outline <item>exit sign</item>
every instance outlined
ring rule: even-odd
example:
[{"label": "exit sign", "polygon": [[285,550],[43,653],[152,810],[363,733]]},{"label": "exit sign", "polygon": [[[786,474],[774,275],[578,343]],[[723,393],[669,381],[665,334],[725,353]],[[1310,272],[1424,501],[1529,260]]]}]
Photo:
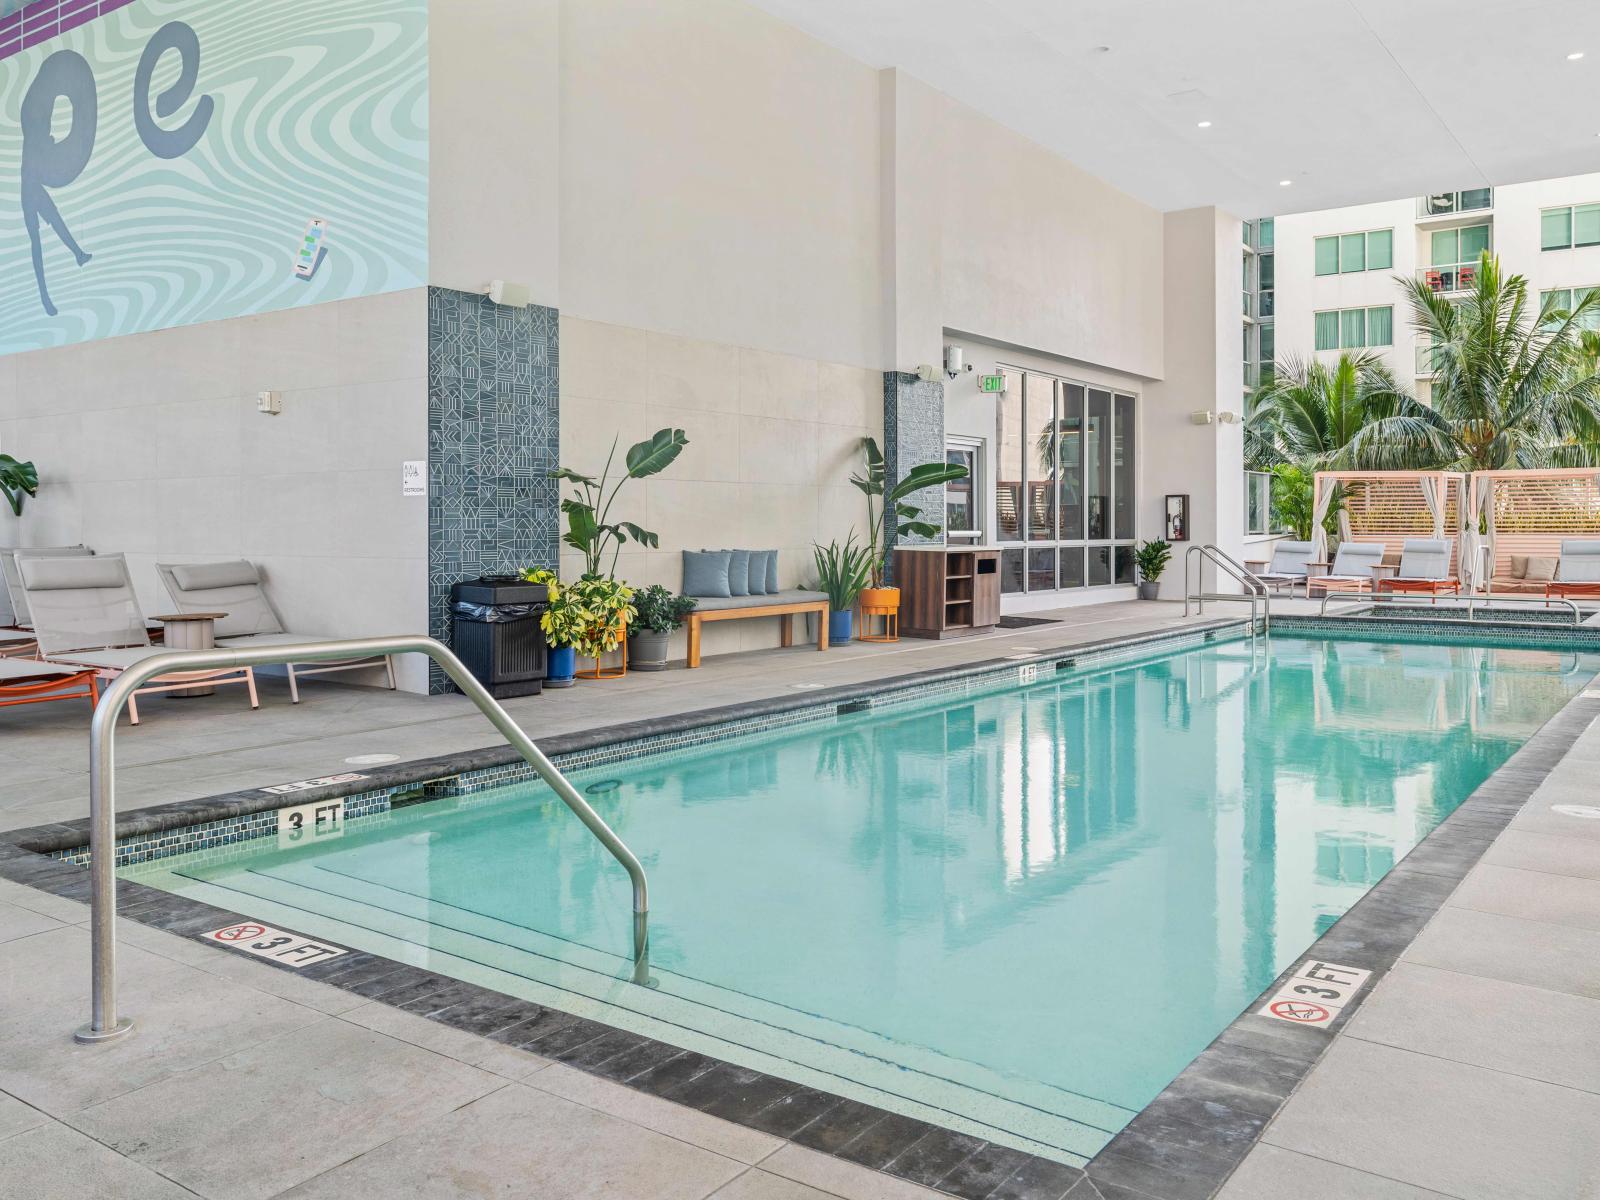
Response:
[{"label": "exit sign", "polygon": [[981,393],[1003,393],[1005,389],[1004,384],[1004,375],[998,374],[987,374],[979,376],[979,385]]}]

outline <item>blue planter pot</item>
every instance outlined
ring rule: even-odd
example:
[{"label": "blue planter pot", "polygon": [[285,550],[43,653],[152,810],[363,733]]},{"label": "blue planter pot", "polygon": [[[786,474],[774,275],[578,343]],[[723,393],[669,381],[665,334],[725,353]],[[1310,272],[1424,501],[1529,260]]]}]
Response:
[{"label": "blue planter pot", "polygon": [[829,615],[829,644],[841,644],[852,640],[854,611],[850,609],[839,611],[831,611]]},{"label": "blue planter pot", "polygon": [[575,648],[568,646],[549,649],[547,659],[547,676],[545,682],[545,687],[570,687],[574,682],[576,666],[576,653]]}]

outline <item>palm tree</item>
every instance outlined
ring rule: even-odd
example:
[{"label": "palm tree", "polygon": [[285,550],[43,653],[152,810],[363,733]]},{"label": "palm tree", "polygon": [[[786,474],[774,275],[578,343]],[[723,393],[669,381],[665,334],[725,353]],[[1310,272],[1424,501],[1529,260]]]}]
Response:
[{"label": "palm tree", "polygon": [[1343,352],[1335,362],[1290,358],[1278,366],[1273,381],[1257,393],[1245,429],[1245,456],[1251,467],[1258,469],[1289,463],[1308,470],[1357,469],[1373,465],[1358,458],[1353,449],[1360,434],[1376,420],[1399,417],[1416,418],[1424,408],[1403,390],[1378,354]]},{"label": "palm tree", "polygon": [[1417,332],[1430,338],[1435,374],[1431,409],[1378,418],[1352,438],[1351,453],[1367,467],[1401,469],[1419,466],[1471,470],[1600,464],[1600,377],[1583,369],[1583,328],[1600,314],[1600,292],[1591,293],[1569,311],[1549,305],[1537,313],[1529,307],[1527,279],[1502,273],[1498,260],[1484,253],[1472,291],[1456,301],[1439,296],[1421,279],[1404,279]]}]

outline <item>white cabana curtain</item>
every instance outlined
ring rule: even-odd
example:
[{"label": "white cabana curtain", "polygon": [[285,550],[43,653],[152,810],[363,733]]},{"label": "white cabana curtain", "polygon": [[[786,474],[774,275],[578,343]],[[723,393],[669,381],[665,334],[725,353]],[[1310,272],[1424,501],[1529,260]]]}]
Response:
[{"label": "white cabana curtain", "polygon": [[[1493,479],[1487,479],[1483,483],[1479,496],[1479,503],[1484,531],[1478,561],[1478,570],[1482,577],[1482,587],[1487,591],[1491,587],[1497,553],[1497,538],[1495,522],[1495,498],[1496,486]],[[1474,526],[1479,524],[1474,514]]]},{"label": "white cabana curtain", "polygon": [[1444,509],[1443,500],[1444,480],[1438,476],[1426,476],[1420,481],[1423,498],[1432,519],[1432,537],[1436,539],[1444,537]]},{"label": "white cabana curtain", "polygon": [[[1312,534],[1312,561],[1327,562],[1327,536],[1323,526],[1337,486],[1336,480],[1317,475],[1315,479],[1315,495]],[[1341,537],[1347,537],[1345,517],[1341,509],[1340,520]]]}]

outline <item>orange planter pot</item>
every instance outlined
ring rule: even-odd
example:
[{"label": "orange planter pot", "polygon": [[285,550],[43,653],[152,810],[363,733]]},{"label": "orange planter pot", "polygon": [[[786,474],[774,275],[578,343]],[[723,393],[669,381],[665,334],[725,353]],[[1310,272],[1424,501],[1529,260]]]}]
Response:
[{"label": "orange planter pot", "polygon": [[862,609],[885,610],[898,610],[900,603],[900,589],[897,587],[865,588],[859,596],[859,604]]}]

